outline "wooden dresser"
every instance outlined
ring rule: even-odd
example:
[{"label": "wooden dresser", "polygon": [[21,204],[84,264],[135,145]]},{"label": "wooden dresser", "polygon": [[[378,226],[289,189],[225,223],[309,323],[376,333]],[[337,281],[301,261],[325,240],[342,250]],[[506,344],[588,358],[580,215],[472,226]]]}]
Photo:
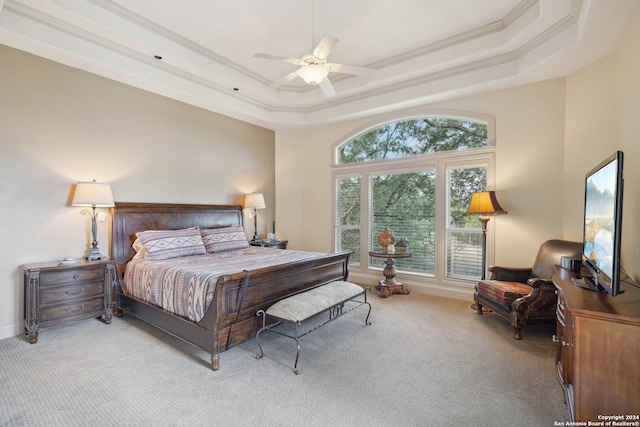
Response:
[{"label": "wooden dresser", "polygon": [[557,335],[553,338],[557,343],[557,375],[565,394],[565,400],[572,421],[599,422],[604,420],[598,416],[623,416],[619,421],[638,422],[640,411],[640,328],[640,289],[628,284],[623,284],[625,292],[614,297],[604,293],[579,288],[570,282],[572,272],[558,267],[553,279],[558,291],[557,316]]},{"label": "wooden dresser", "polygon": [[78,320],[101,316],[107,325],[111,322],[113,310],[112,305],[112,296],[115,273],[115,265],[113,261],[107,260],[92,261],[80,260],[76,263],[68,264],[62,264],[58,262],[51,262],[23,265],[24,275],[24,313],[25,333],[32,344],[37,342],[40,327],[46,327],[58,325]]}]

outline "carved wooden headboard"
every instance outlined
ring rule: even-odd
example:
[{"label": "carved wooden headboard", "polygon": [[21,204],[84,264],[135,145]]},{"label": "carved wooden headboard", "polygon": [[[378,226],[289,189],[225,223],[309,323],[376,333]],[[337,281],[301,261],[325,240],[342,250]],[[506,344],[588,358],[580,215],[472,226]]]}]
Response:
[{"label": "carved wooden headboard", "polygon": [[195,226],[202,228],[214,228],[235,225],[244,225],[244,218],[241,205],[207,205],[175,204],[141,203],[117,202],[112,210],[113,226],[112,257],[115,261],[120,278],[123,273],[127,262],[131,260],[135,254],[132,245],[136,238],[135,233],[147,230],[170,230],[187,228]]}]

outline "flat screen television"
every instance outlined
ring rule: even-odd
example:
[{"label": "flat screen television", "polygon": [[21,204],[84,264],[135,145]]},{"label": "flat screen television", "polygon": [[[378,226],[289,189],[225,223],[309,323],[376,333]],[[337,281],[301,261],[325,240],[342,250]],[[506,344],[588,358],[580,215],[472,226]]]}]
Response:
[{"label": "flat screen television", "polygon": [[613,297],[624,290],[620,286],[621,272],[620,258],[621,248],[622,213],[623,191],[623,152],[617,151],[608,157],[586,174],[585,179],[585,194],[582,263],[593,277],[585,276],[574,281],[575,285],[598,291],[606,292]]}]

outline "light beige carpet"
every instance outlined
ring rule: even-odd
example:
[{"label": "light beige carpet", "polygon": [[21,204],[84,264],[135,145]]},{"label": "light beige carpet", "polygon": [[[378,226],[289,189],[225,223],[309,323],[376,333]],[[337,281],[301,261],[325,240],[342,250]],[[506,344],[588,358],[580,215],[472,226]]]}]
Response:
[{"label": "light beige carpet", "polygon": [[317,426],[321,425],[344,426],[549,426],[568,417],[561,390],[554,374],[553,326],[531,326],[524,329],[522,341],[516,341],[508,323],[494,315],[477,315],[468,302],[414,294],[380,299],[372,293],[369,298],[373,306],[370,326],[364,326],[365,307],[359,308],[303,338],[299,376],[292,373],[295,342],[275,334],[264,334],[265,358],[258,360],[253,357],[259,351],[255,339],[222,354],[220,371],[209,370],[210,355],[130,316],[116,319],[108,326],[95,319],[41,331],[38,343],[32,346],[21,336],[0,341],[0,424],[10,426],[163,426]]}]

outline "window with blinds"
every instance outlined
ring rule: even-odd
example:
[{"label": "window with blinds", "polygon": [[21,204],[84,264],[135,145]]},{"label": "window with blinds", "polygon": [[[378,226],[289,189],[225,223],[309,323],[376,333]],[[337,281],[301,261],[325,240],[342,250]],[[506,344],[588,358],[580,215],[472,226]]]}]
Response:
[{"label": "window with blinds", "polygon": [[481,225],[477,217],[465,215],[472,192],[485,191],[493,171],[493,137],[493,122],[439,117],[430,117],[386,124],[357,136],[336,147],[334,171],[334,241],[336,250],[354,250],[350,265],[360,269],[384,269],[384,259],[368,257],[368,251],[380,249],[376,238],[386,228],[398,239],[406,240],[413,256],[395,260],[398,272],[430,277],[443,282],[478,279],[481,275],[482,257],[482,238]]},{"label": "window with blinds", "polygon": [[446,270],[447,277],[467,279],[477,279],[481,277],[482,267],[482,239],[481,224],[477,216],[467,216],[466,212],[471,196],[474,192],[485,191],[487,180],[487,166],[480,167],[452,167],[447,169],[447,202],[446,257],[447,261]]},{"label": "window with blinds", "polygon": [[359,175],[352,176],[340,177],[335,181],[335,217],[334,222],[335,226],[336,248],[338,251],[345,250],[353,250],[354,252],[350,259],[350,264],[355,265],[360,265],[360,215],[361,179]]},{"label": "window with blinds", "polygon": [[[435,193],[435,170],[426,170],[418,172],[374,174],[370,175],[369,219],[370,229],[368,240],[369,248],[378,248],[377,236],[386,228],[391,231],[395,238],[406,240],[412,253],[412,257],[397,260],[396,267],[401,270],[422,273],[433,274],[435,270],[435,211],[434,207]],[[371,266],[384,267],[384,259],[371,257],[369,261]]]}]

